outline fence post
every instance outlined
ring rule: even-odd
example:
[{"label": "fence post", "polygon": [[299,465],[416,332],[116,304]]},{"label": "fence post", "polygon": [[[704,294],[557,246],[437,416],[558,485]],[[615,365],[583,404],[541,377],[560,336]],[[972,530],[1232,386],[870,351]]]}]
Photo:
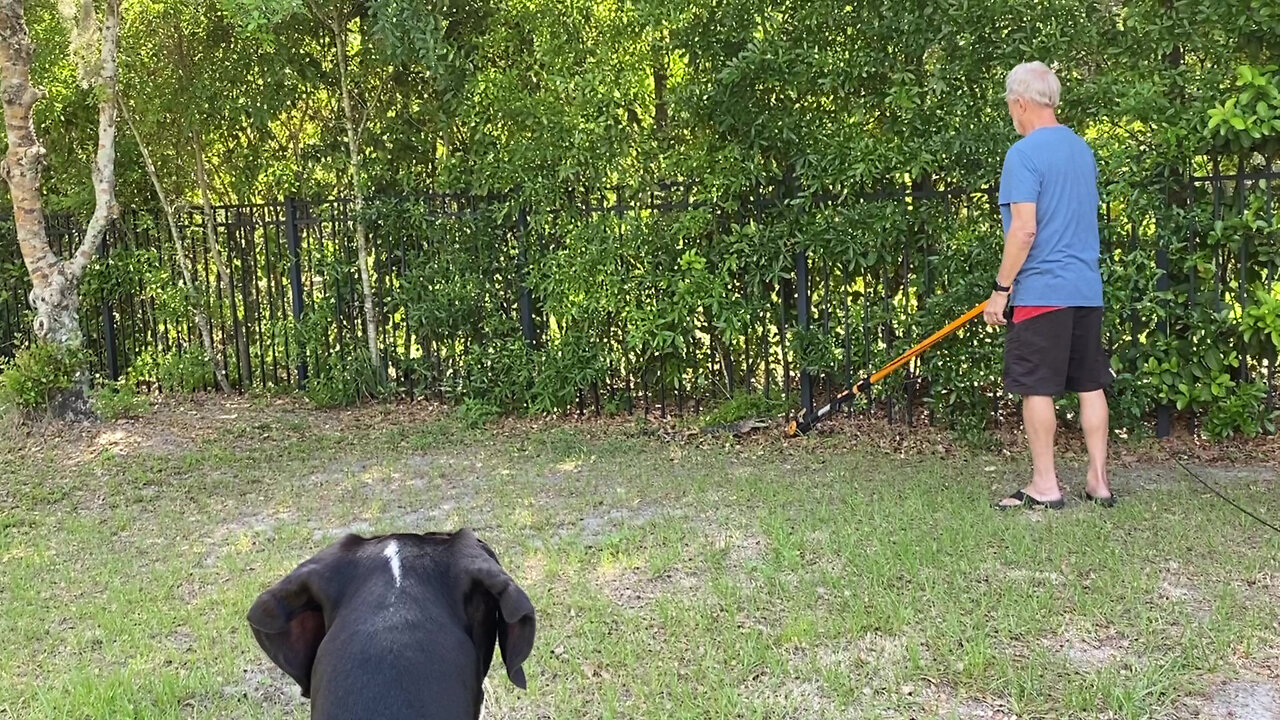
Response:
[{"label": "fence post", "polygon": [[528,282],[527,264],[528,218],[527,207],[522,203],[517,214],[517,231],[519,288],[518,305],[523,336],[526,343],[530,349],[536,349],[538,343],[537,332],[534,317],[532,292]]},{"label": "fence post", "polygon": [[[300,328],[304,311],[301,263],[301,248],[299,228],[297,200],[289,196],[285,201],[287,242],[290,261],[289,277],[292,297],[292,312],[295,325]],[[306,389],[308,373],[307,352],[304,341],[299,339],[296,373],[298,390],[302,391]]]},{"label": "fence post", "polygon": [[[1251,271],[1249,249],[1249,233],[1244,233],[1240,238],[1240,247],[1238,259],[1239,272],[1237,301],[1240,307],[1245,309],[1249,308],[1251,297],[1249,290],[1251,282]],[[1235,187],[1237,217],[1243,218],[1246,213],[1246,197],[1248,193],[1248,185],[1245,178],[1246,163],[1241,157],[1237,165],[1237,177]],[[1248,345],[1241,334],[1238,339],[1239,364],[1237,370],[1237,380],[1243,384],[1251,381],[1249,366]]]},{"label": "fence post", "polygon": [[[119,361],[116,340],[114,311],[109,294],[104,295],[103,304],[103,324],[105,357],[108,375],[113,382],[120,379]],[[104,233],[99,249],[99,254],[105,264],[109,262],[109,240],[111,233]]]},{"label": "fence post", "polygon": [[[797,250],[795,257],[797,324],[806,337],[810,326],[810,302],[807,252],[802,248]],[[800,379],[801,403],[804,409],[804,417],[806,421],[810,419],[814,411],[812,377],[806,364],[802,363],[800,369]]]},{"label": "fence post", "polygon": [[[1170,263],[1167,248],[1159,247],[1156,252],[1156,260],[1158,272],[1156,286],[1157,292],[1162,293],[1168,292],[1170,288],[1170,281],[1169,277]],[[1158,438],[1168,437],[1171,433],[1171,407],[1166,403],[1162,403],[1157,410],[1157,428],[1156,433]],[[1168,312],[1166,312],[1160,323],[1160,331],[1167,338],[1170,331]],[[1166,302],[1166,311],[1170,310],[1170,303]]]}]

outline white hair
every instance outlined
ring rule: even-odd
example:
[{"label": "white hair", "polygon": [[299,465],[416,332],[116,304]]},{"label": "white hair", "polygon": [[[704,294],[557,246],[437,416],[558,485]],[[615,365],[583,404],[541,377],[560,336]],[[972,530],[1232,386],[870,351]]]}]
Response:
[{"label": "white hair", "polygon": [[1018,64],[1007,76],[1005,97],[1009,99],[1019,97],[1034,103],[1051,108],[1056,108],[1060,102],[1061,87],[1058,79],[1053,71],[1041,61]]}]

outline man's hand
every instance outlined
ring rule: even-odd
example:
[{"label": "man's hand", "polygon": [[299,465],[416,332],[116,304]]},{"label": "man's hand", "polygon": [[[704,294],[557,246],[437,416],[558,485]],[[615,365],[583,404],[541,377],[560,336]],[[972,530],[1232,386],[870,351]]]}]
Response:
[{"label": "man's hand", "polygon": [[1007,324],[1005,314],[1009,299],[1009,294],[997,291],[993,292],[986,304],[983,315],[985,322],[989,325],[1000,325],[1002,326]]}]

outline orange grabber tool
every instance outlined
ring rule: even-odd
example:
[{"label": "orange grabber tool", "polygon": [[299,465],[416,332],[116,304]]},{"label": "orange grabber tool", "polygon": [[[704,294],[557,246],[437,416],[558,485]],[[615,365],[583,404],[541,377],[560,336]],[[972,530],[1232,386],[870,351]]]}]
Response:
[{"label": "orange grabber tool", "polygon": [[792,437],[806,433],[819,422],[827,417],[856,396],[868,392],[872,386],[983,312],[986,305],[985,300],[966,313],[878,370],[860,381],[851,388],[842,391],[829,403],[806,417],[792,420],[787,426],[786,437]]}]

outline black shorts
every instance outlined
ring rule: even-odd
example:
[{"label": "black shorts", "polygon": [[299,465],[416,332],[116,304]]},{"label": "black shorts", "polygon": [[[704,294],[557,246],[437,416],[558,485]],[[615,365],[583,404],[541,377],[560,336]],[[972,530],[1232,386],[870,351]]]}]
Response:
[{"label": "black shorts", "polygon": [[1013,311],[1011,306],[1006,312],[1007,330],[1005,341],[1003,379],[1007,392],[1023,396],[1057,396],[1067,393],[1091,392],[1109,387],[1114,379],[1109,356],[1103,346],[1102,335],[1103,307],[1067,307],[1040,314],[1016,323],[1012,321]]}]

